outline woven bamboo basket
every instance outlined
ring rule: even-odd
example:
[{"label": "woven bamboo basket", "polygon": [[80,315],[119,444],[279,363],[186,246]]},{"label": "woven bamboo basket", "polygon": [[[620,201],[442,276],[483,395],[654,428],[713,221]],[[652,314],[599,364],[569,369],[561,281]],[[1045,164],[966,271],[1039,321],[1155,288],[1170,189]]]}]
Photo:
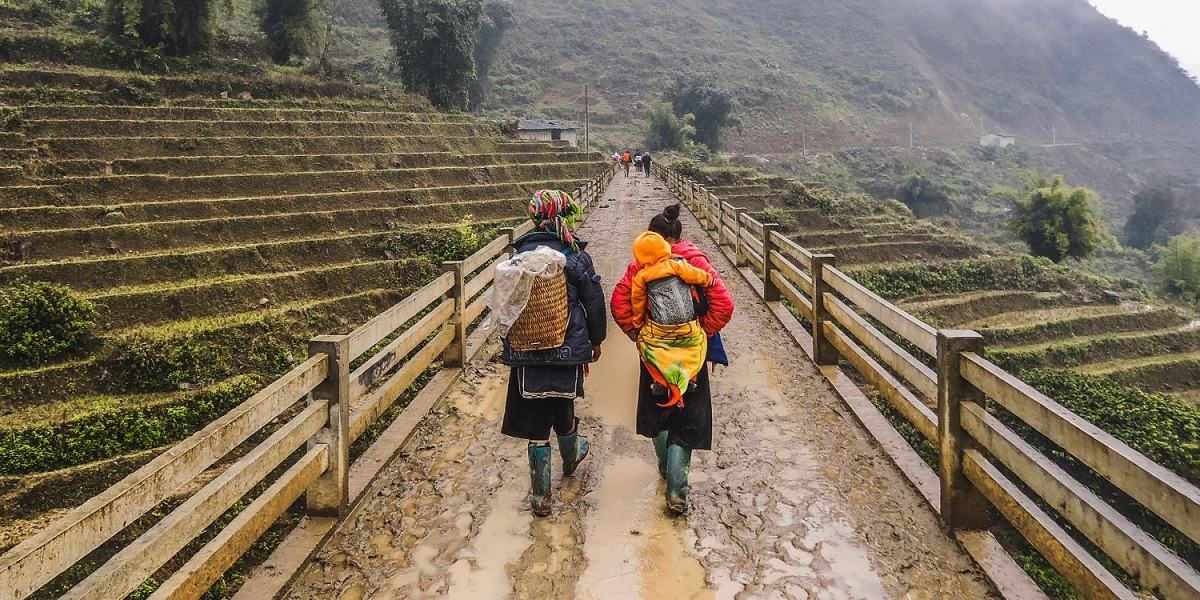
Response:
[{"label": "woven bamboo basket", "polygon": [[508,331],[507,338],[512,348],[518,351],[531,351],[558,348],[564,343],[568,321],[567,290],[566,279],[564,275],[534,279],[528,304],[524,310]]}]

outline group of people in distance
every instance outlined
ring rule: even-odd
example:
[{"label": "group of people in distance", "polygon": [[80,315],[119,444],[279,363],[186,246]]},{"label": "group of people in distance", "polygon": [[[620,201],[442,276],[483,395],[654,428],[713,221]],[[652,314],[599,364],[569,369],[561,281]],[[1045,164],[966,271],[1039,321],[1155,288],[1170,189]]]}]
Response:
[{"label": "group of people in distance", "polygon": [[[679,205],[674,203],[652,218],[647,229],[633,242],[633,259],[607,301],[616,324],[638,348],[639,370],[635,433],[653,441],[660,475],[666,480],[666,509],[678,515],[688,511],[689,469],[692,451],[712,449],[712,410],[708,363],[728,364],[718,333],[732,318],[734,299],[706,255],[690,241],[684,240]],[[505,336],[501,361],[511,368],[501,433],[528,441],[532,513],[542,517],[551,513],[551,433],[555,433],[564,476],[571,476],[588,453],[588,444],[580,435],[574,400],[584,396],[585,365],[599,360],[607,332],[606,298],[585,242],[573,233],[580,208],[566,193],[543,189],[535,194],[529,212],[536,229],[513,242],[516,257],[544,246],[564,254],[568,309],[564,341],[560,347],[529,351],[516,351]]]},{"label": "group of people in distance", "polygon": [[614,166],[623,167],[625,176],[628,178],[631,164],[636,166],[639,173],[647,177],[651,175],[651,165],[652,159],[650,153],[639,150],[633,153],[627,150],[623,152],[614,152],[612,155]]}]

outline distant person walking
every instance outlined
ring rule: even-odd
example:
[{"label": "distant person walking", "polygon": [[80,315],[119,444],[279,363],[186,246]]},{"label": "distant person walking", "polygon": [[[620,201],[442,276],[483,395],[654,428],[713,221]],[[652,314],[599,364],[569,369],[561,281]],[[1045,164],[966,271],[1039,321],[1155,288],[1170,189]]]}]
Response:
[{"label": "distant person walking", "polygon": [[641,161],[641,170],[644,171],[646,177],[650,177],[651,173],[652,159],[650,153],[646,152],[647,153],[642,154]]},{"label": "distant person walking", "polygon": [[625,178],[629,176],[630,165],[631,165],[633,160],[630,151],[626,150],[622,155],[621,162],[624,168],[624,172]]},{"label": "distant person walking", "polygon": [[642,170],[642,150],[637,150],[633,157],[633,162],[635,166],[640,174]]}]

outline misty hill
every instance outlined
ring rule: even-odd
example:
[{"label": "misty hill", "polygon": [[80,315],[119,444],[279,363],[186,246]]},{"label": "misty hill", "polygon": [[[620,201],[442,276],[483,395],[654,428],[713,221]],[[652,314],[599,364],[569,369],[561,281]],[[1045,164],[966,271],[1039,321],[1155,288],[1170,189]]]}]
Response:
[{"label": "misty hill", "polygon": [[510,31],[498,64],[493,69],[490,110],[577,118],[582,111],[583,84],[592,83],[592,116],[598,135],[622,143],[637,141],[644,112],[674,73],[709,72],[735,93],[741,106],[744,133],[731,140],[732,149],[766,154],[794,149],[803,130],[810,148],[908,143],[908,122],[913,122],[919,143],[931,144],[963,142],[987,128],[1049,143],[1053,127],[1062,141],[1165,136],[1192,139],[1200,137],[1200,87],[1152,42],[1100,14],[1084,0],[763,0],[752,4],[730,0],[658,0],[653,2],[566,0],[524,0],[515,4],[518,24]]}]

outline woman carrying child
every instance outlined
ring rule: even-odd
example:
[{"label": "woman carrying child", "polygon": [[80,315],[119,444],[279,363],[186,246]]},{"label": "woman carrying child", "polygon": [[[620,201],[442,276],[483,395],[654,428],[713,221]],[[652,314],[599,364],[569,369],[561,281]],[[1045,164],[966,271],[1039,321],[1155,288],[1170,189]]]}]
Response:
[{"label": "woman carrying child", "polygon": [[[727,363],[717,335],[732,317],[734,307],[731,295],[705,254],[690,242],[681,240],[680,205],[670,205],[652,219],[647,233],[640,236],[634,245],[635,259],[613,291],[611,308],[614,319],[623,332],[638,344],[641,357],[636,429],[638,434],[653,440],[660,473],[667,481],[666,500],[669,509],[679,515],[688,511],[688,475],[692,450],[710,450],[712,437],[712,409],[707,362]],[[691,307],[692,315],[670,302],[662,302],[663,294],[654,292],[670,288],[669,279],[676,277],[704,298]],[[676,323],[659,323],[650,316],[657,316]],[[654,298],[659,298],[662,306],[654,307]]]}]

